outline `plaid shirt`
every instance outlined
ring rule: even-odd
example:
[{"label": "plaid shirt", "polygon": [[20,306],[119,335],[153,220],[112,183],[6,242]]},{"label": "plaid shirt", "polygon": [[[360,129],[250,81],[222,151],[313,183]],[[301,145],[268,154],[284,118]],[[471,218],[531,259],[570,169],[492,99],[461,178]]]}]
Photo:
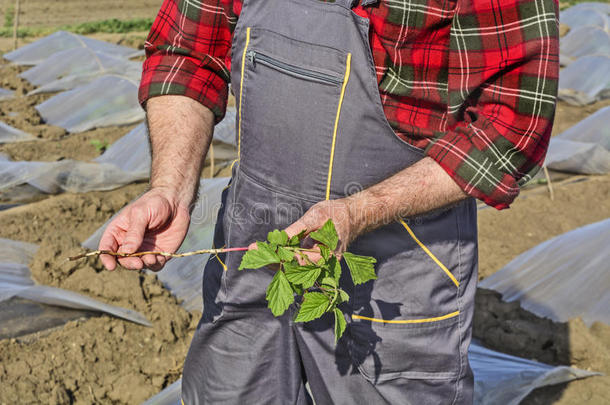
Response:
[{"label": "plaid shirt", "polygon": [[[386,116],[398,136],[419,148],[441,165],[465,192],[499,209],[506,208],[519,193],[519,187],[538,171],[544,159],[550,136],[555,108],[558,77],[558,5],[556,0],[381,0],[377,6],[355,7],[354,12],[370,19],[370,39],[380,92]],[[212,110],[218,120],[223,118],[227,102],[232,34],[242,7],[242,0],[165,0],[145,45],[147,57],[144,67],[139,96],[143,105],[149,97],[170,94],[185,95],[198,101]]]}]

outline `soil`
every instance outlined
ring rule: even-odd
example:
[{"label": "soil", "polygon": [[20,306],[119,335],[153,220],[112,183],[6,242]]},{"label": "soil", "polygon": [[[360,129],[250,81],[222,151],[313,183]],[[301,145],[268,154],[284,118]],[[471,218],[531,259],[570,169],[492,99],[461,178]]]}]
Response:
[{"label": "soil", "polygon": [[[155,16],[162,4],[162,0],[133,0],[129,1],[119,0],[98,0],[94,1],[72,0],[51,1],[45,0],[29,0],[21,2],[20,27],[53,27],[71,24],[104,20],[113,18],[127,20],[139,18],[151,18]],[[7,12],[14,13],[15,0],[0,0],[0,9],[2,21],[6,21],[5,16]]]},{"label": "soil", "polygon": [[[67,264],[64,258],[81,250],[79,245],[112,215],[146,189],[146,184],[133,184],[113,191],[58,195],[0,212],[0,237],[37,243],[40,247],[31,265],[33,278],[40,283],[76,291],[111,304],[131,308],[143,313],[154,325],[149,328],[107,316],[84,316],[77,314],[65,325],[16,338],[0,340],[0,404],[24,403],[77,404],[105,403],[134,404],[142,402],[179,378],[184,357],[200,314],[186,312],[152,274],[120,270],[110,273],[103,270],[97,258]],[[554,200],[550,199],[546,186],[533,187],[523,191],[511,209],[499,212],[487,207],[479,211],[480,259],[480,278],[491,275],[519,254],[552,237],[578,227],[610,217],[610,176],[578,176],[560,175],[554,185]],[[486,347],[551,364],[571,365],[610,374],[610,327],[599,322],[588,328],[578,318],[566,323],[556,323],[525,311],[516,303],[504,303],[495,292],[478,290],[474,334]],[[38,140],[0,146],[0,151],[15,160],[33,160],[52,161],[64,159],[90,160],[102,153],[90,141],[112,143],[133,127],[112,127],[68,135],[63,129],[44,124],[33,107],[51,95],[25,96],[32,87],[16,76],[23,69],[0,64],[0,86],[16,90],[17,99],[0,102],[0,120],[36,136]],[[139,0],[128,2],[113,0],[86,3],[81,0],[54,2],[30,0],[23,2],[22,26],[57,25],[119,17],[123,18],[152,17],[162,1]],[[585,379],[538,390],[525,399],[525,404],[610,404],[610,376]],[[558,104],[554,134],[561,132],[609,103],[605,101],[582,108]],[[101,34],[94,37],[141,49],[146,33]],[[0,39],[0,49],[8,51],[13,43],[7,39]],[[6,10],[12,1],[0,1],[0,10]],[[227,175],[228,171],[217,166],[216,174]],[[209,166],[203,174],[209,177]]]}]

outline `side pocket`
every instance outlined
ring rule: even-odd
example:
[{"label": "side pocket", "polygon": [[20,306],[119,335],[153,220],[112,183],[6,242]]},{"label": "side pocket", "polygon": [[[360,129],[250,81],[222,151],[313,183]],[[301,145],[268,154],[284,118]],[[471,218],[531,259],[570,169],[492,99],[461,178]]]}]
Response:
[{"label": "side pocket", "polygon": [[401,220],[364,236],[353,245],[356,254],[376,256],[378,279],[355,287],[354,313],[350,327],[353,360],[362,375],[374,384],[399,378],[417,380],[455,380],[461,373],[461,322],[462,318],[459,297],[461,291],[459,271],[458,232],[456,224],[456,210],[448,209],[406,221]]},{"label": "side pocket", "polygon": [[353,340],[352,359],[362,375],[371,382],[376,384],[400,378],[435,380],[448,380],[455,379],[459,374],[460,369],[459,334],[459,313],[451,314],[445,319],[431,320],[421,323],[398,324],[384,323],[354,318],[350,326],[351,336]]}]

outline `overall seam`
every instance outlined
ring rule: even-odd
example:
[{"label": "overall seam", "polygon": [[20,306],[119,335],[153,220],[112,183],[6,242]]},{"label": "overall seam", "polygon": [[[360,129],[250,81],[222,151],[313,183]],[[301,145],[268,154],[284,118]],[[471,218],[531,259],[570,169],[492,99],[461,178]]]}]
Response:
[{"label": "overall seam", "polygon": [[[463,320],[461,312],[461,294],[460,287],[458,287],[457,302],[459,312],[460,310],[460,315],[458,315],[458,347],[459,365],[459,369],[457,378],[456,383],[456,392],[453,404],[457,404],[457,402],[461,394],[461,388],[462,374],[464,366],[464,360],[462,354],[462,326]],[[458,276],[462,281],[462,260],[461,243],[460,220],[460,216],[456,214],[456,221],[458,249]]]}]

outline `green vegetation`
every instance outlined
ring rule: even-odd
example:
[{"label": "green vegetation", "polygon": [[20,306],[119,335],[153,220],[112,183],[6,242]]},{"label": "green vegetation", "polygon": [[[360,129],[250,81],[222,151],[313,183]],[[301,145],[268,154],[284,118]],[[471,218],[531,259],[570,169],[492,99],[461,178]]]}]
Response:
[{"label": "green vegetation", "polygon": [[90,142],[91,145],[100,153],[105,151],[109,145],[110,144],[106,141],[102,141],[98,139],[92,139]]},{"label": "green vegetation", "polygon": [[[295,317],[294,322],[309,322],[328,313],[334,315],[334,329],[336,341],[341,337],[346,327],[346,321],[343,313],[338,306],[351,298],[339,284],[342,269],[339,258],[335,253],[339,240],[333,221],[329,220],[318,230],[308,235],[317,242],[317,249],[307,249],[299,246],[305,236],[305,232],[290,238],[285,231],[274,230],[268,234],[267,242],[257,242],[257,249],[247,251],[243,257],[239,269],[256,269],[271,265],[277,266],[276,272],[267,289],[266,296],[269,308],[276,317],[281,316],[295,301],[295,296],[302,296],[298,311]],[[355,286],[376,279],[375,268],[376,258],[344,252],[343,257]],[[320,259],[315,263],[306,253],[320,254]],[[296,259],[297,255],[301,262]]]},{"label": "green vegetation", "polygon": [[[27,27],[19,28],[18,33],[18,37],[41,36],[47,35],[59,30],[67,31],[83,35],[98,33],[127,33],[137,31],[149,31],[153,22],[153,18],[139,18],[141,19],[123,20],[113,19],[83,23],[74,25],[66,25],[58,27]],[[4,25],[0,30],[0,37],[11,37],[13,34],[13,13],[10,9],[5,15],[5,21]]]},{"label": "green vegetation", "polygon": [[4,16],[4,27],[7,28],[11,28],[12,30],[14,23],[14,17],[15,11],[14,13],[14,8],[11,4],[7,9]]}]

